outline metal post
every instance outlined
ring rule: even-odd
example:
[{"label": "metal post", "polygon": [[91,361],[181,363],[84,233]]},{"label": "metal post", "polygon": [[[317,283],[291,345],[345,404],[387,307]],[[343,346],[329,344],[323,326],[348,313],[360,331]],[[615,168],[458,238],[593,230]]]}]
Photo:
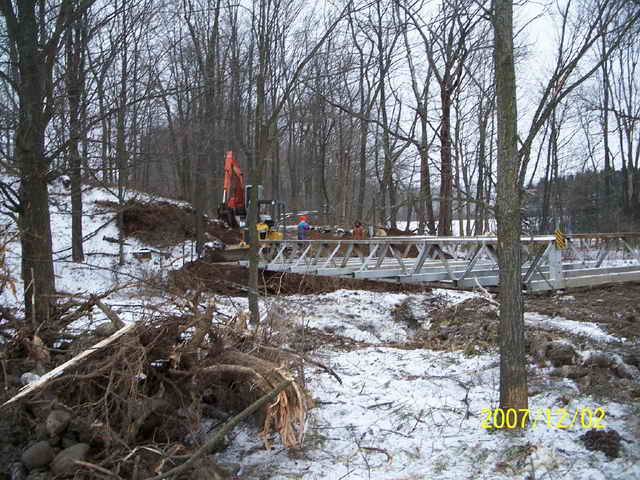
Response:
[{"label": "metal post", "polygon": [[555,289],[563,289],[565,286],[563,271],[562,266],[562,251],[556,246],[555,242],[550,242],[550,248],[548,254],[549,267],[549,271],[551,283]]}]

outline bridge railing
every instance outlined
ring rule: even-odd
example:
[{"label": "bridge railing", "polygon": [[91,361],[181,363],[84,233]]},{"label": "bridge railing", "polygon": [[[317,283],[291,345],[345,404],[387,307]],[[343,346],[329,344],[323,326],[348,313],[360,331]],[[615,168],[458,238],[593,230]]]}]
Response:
[{"label": "bridge railing", "polygon": [[[376,279],[404,283],[437,282],[462,288],[471,288],[477,285],[494,286],[498,284],[498,239],[490,236],[462,237],[404,236],[400,237],[375,237],[364,240],[335,239],[329,240],[286,240],[262,242],[259,249],[261,267],[268,270],[317,275]],[[559,289],[623,281],[640,280],[640,233],[566,235],[564,243],[559,244],[556,235],[526,236],[521,237],[522,253],[523,287],[529,291]]]}]

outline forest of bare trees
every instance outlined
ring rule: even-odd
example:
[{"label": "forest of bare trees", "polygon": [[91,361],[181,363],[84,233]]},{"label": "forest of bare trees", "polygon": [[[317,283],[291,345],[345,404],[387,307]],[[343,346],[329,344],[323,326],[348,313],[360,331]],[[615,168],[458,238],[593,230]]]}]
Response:
[{"label": "forest of bare trees", "polygon": [[[468,0],[437,2],[380,1],[311,8],[310,3],[269,0],[239,4],[219,0],[180,1],[122,0],[106,4],[90,2],[33,2],[31,13],[23,1],[15,12],[11,2],[3,2],[1,156],[6,167],[16,167],[20,103],[27,57],[48,71],[39,71],[44,129],[43,147],[47,170],[68,173],[75,180],[106,182],[121,194],[129,187],[191,201],[201,210],[213,209],[219,201],[224,150],[234,150],[247,170],[257,161],[264,162],[263,175],[267,196],[284,200],[290,209],[321,210],[327,205],[334,223],[360,219],[393,225],[408,218],[420,221],[420,230],[452,234],[451,219],[475,219],[475,230],[482,231],[495,196],[495,108],[490,27],[481,4]],[[520,92],[523,117],[530,130],[520,132],[523,188],[541,187],[540,229],[544,230],[563,202],[558,183],[566,173],[604,171],[602,192],[613,199],[613,173],[623,172],[621,209],[630,214],[638,203],[638,112],[636,71],[638,45],[627,21],[636,13],[634,3],[580,0],[535,11],[516,11],[516,29],[538,15],[549,20],[539,25],[554,25],[555,46],[542,53],[525,31],[516,36],[516,62],[527,78],[527,89]],[[33,21],[32,54],[24,34],[29,16]],[[472,222],[462,223],[463,233],[474,232]],[[13,28],[19,28],[21,38],[14,38]]]},{"label": "forest of bare trees", "polygon": [[[24,280],[28,286],[33,276],[37,296],[54,291],[47,206],[47,182],[64,173],[72,179],[74,261],[82,261],[82,185],[104,184],[121,203],[130,189],[191,201],[197,215],[214,212],[220,201],[224,152],[233,149],[253,183],[264,184],[266,197],[284,201],[288,209],[326,211],[329,222],[346,223],[357,219],[396,228],[400,222],[417,221],[418,231],[442,235],[484,233],[495,216],[497,132],[491,6],[475,0],[340,2],[334,4],[276,0],[233,2],[225,0],[8,1],[0,3],[0,161],[6,173],[1,185],[4,211],[18,220],[22,232]],[[517,182],[529,228],[544,233],[559,225],[569,229],[612,230],[635,225],[640,205],[639,85],[636,70],[640,47],[637,3],[608,0],[573,0],[514,9],[514,56],[518,79]],[[570,205],[577,204],[569,178],[589,178],[587,195],[595,208],[616,212],[615,221],[576,224]]]}]

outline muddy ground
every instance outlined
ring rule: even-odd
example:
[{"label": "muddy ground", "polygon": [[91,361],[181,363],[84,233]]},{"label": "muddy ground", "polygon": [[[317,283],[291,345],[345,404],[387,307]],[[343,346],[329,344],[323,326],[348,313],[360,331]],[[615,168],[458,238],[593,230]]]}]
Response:
[{"label": "muddy ground", "polygon": [[633,341],[638,341],[640,337],[640,283],[627,283],[618,285],[604,286],[595,288],[573,290],[564,295],[550,294],[529,296],[525,298],[526,311],[532,311],[551,316],[560,316],[571,320],[593,322],[603,325],[610,334]]},{"label": "muddy ground", "polygon": [[[415,285],[405,285],[365,280],[330,277],[267,271],[260,271],[260,287],[263,294],[272,295],[319,294],[331,292],[341,289],[365,290],[377,292],[420,292],[431,291],[430,287]],[[247,292],[249,277],[248,269],[237,265],[214,263],[208,262],[205,258],[187,264],[181,269],[171,273],[170,278],[172,285],[182,290],[203,289],[210,293],[233,296],[246,296]]]}]

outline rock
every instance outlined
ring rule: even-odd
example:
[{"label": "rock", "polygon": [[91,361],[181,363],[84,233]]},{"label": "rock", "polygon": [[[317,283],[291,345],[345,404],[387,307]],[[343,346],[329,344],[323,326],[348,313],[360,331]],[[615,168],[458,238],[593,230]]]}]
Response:
[{"label": "rock", "polygon": [[553,376],[574,379],[574,380],[585,376],[589,373],[589,369],[581,367],[570,365],[563,365],[562,367],[556,368],[551,371],[549,375]]},{"label": "rock", "polygon": [[597,351],[595,352],[590,352],[582,362],[582,366],[589,367],[608,368],[612,366],[616,363],[613,357],[609,354],[605,352]]},{"label": "rock", "polygon": [[44,441],[49,440],[49,437],[47,432],[46,429],[45,423],[38,423],[35,427],[32,435],[32,439],[35,440],[40,441]]},{"label": "rock", "polygon": [[26,480],[27,476],[27,472],[25,466],[20,462],[15,462],[9,466],[8,479],[11,480]]},{"label": "rock", "polygon": [[79,467],[74,462],[77,460],[84,461],[90,448],[88,444],[83,443],[79,443],[63,450],[54,458],[51,464],[51,471],[56,475],[62,476],[67,475],[72,475]]},{"label": "rock", "polygon": [[573,345],[563,342],[559,342],[555,341],[550,343],[547,350],[547,357],[556,368],[564,365],[574,365],[576,362],[576,352]]},{"label": "rock", "polygon": [[47,418],[45,423],[47,432],[50,437],[55,437],[61,435],[66,429],[70,422],[72,417],[70,413],[64,410],[58,410],[60,409],[51,411]]},{"label": "rock", "polygon": [[61,441],[62,447],[64,449],[68,448],[79,443],[79,442],[76,436],[72,433],[68,433],[63,437]]},{"label": "rock", "polygon": [[51,476],[49,472],[45,470],[36,470],[38,471],[33,471],[29,473],[29,474],[26,478],[26,480],[50,480]]},{"label": "rock", "polygon": [[640,371],[637,367],[623,363],[621,363],[615,367],[615,374],[621,378],[632,379],[640,379]]},{"label": "rock", "polygon": [[598,430],[592,429],[580,437],[588,450],[595,451],[600,451],[606,454],[609,459],[618,458],[620,450],[622,437],[614,429],[604,430]]},{"label": "rock", "polygon": [[90,423],[80,417],[72,420],[68,428],[68,432],[73,432],[77,438],[80,443],[91,443],[93,439],[94,435],[94,431],[93,431]]},{"label": "rock", "polygon": [[39,441],[24,451],[21,457],[22,463],[30,470],[45,467],[52,461],[55,455],[55,451],[51,446],[48,441]]},{"label": "rock", "polygon": [[56,437],[52,437],[48,438],[48,441],[51,446],[56,448],[60,446],[62,438],[61,436],[54,436]]}]

